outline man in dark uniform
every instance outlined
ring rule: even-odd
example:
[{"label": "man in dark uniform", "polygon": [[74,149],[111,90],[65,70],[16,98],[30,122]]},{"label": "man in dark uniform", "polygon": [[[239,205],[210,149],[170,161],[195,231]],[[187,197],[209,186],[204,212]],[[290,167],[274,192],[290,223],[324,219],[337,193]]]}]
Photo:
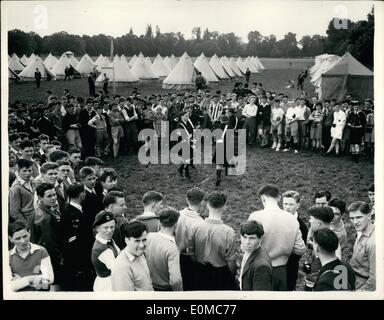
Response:
[{"label": "man in dark uniform", "polygon": [[249,83],[249,81],[251,73],[248,67],[245,73],[245,77],[246,83]]},{"label": "man in dark uniform", "polygon": [[64,287],[64,291],[92,291],[93,282],[91,256],[90,250],[92,247],[93,242],[92,229],[89,225],[94,222],[89,221],[89,217],[84,214],[82,204],[85,197],[85,190],[83,185],[79,183],[74,183],[68,187],[68,196],[70,200],[64,207],[61,217],[61,221],[63,236],[63,256],[64,278],[65,278]]},{"label": "man in dark uniform", "polygon": [[[189,144],[189,156],[181,153],[178,154],[183,158],[183,162],[178,169],[178,171],[183,178],[183,175],[186,179],[191,180],[189,171],[189,167],[193,166],[193,151],[194,147],[193,132],[195,127],[191,120],[190,120],[188,112],[182,111],[179,115],[180,122],[178,122],[177,129],[184,130],[188,136],[185,140],[181,136],[179,142],[182,141]],[[185,170],[185,175],[184,173]]]},{"label": "man in dark uniform", "polygon": [[81,126],[80,130],[81,142],[82,140],[83,151],[82,155],[84,159],[89,156],[94,156],[95,138],[95,129],[88,125],[89,120],[90,120],[97,114],[93,109],[94,102],[92,98],[88,98],[86,101],[86,106],[79,113],[79,122]]},{"label": "man in dark uniform", "polygon": [[42,77],[41,73],[37,67],[35,73],[36,74],[34,74],[36,82],[36,87],[39,88],[40,88],[40,84],[41,78]]}]

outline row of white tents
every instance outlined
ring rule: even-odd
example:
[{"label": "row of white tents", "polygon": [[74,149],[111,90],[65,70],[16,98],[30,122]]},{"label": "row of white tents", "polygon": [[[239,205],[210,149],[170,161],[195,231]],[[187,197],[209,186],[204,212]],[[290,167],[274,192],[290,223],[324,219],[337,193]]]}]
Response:
[{"label": "row of white tents", "polygon": [[50,77],[57,80],[65,78],[65,68],[72,67],[74,71],[82,76],[88,76],[92,71],[97,70],[100,74],[96,81],[96,85],[101,85],[105,73],[110,80],[112,86],[113,79],[118,84],[137,82],[143,80],[152,80],[164,78],[163,87],[185,88],[194,86],[194,81],[199,71],[208,83],[215,83],[221,80],[244,76],[248,67],[251,73],[258,73],[265,69],[258,57],[237,58],[218,57],[216,54],[208,60],[203,53],[193,62],[191,58],[185,52],[182,57],[178,58],[172,55],[163,59],[158,53],[153,62],[149,57],[145,57],[142,53],[129,59],[123,55],[118,57],[116,54],[112,61],[107,57],[100,55],[94,62],[87,53],[78,61],[72,52],[66,52],[58,59],[50,53],[43,61],[40,57],[33,54],[28,58],[24,55],[19,59],[15,53],[9,59],[9,72],[10,78],[19,77],[22,81],[34,80],[34,74],[36,69],[40,70],[43,79]]}]

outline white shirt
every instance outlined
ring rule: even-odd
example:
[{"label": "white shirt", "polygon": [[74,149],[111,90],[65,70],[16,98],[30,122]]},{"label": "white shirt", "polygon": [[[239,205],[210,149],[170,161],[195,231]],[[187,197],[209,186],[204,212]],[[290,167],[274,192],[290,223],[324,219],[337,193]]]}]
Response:
[{"label": "white shirt", "polygon": [[257,105],[246,104],[243,109],[242,114],[243,115],[246,117],[255,117],[257,113],[258,108]]},{"label": "white shirt", "polygon": [[284,111],[281,107],[277,108],[272,107],[274,108],[271,109],[271,113],[272,119],[273,121],[277,121],[277,118],[283,119],[284,115]]},{"label": "white shirt", "polygon": [[96,193],[94,189],[87,188],[89,187],[84,186],[84,189],[90,193],[96,194]]},{"label": "white shirt", "polygon": [[246,263],[250,255],[250,253],[246,252],[245,252],[243,256],[242,263],[241,262],[241,267],[239,276],[239,280],[240,290],[242,290],[242,280],[243,270]]},{"label": "white shirt", "polygon": [[[286,116],[287,120],[291,120],[295,119],[296,121],[298,116],[299,111],[297,107],[297,106],[293,107],[288,108],[287,113],[286,111]],[[296,116],[294,119],[293,116],[293,115],[297,115]]]},{"label": "white shirt", "polygon": [[341,110],[334,112],[333,115],[334,119],[333,124],[335,124],[341,126],[345,126],[346,122],[346,114]]}]

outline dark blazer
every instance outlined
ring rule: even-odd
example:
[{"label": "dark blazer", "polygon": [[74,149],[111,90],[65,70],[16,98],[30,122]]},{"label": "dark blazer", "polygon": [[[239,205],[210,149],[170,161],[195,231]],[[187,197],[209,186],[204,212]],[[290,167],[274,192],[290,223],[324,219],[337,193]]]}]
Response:
[{"label": "dark blazer", "polygon": [[86,270],[92,268],[91,257],[91,250],[93,243],[93,233],[89,226],[90,223],[88,217],[78,209],[68,203],[63,206],[64,208],[61,217],[61,222],[63,237],[63,248],[64,268],[69,272],[73,272]]},{"label": "dark blazer", "polygon": [[31,233],[31,242],[43,246],[47,250],[52,260],[59,261],[62,257],[62,237],[61,226],[60,219],[61,221],[60,213],[55,214],[51,209],[41,204],[40,204],[36,210],[31,225],[30,229]]},{"label": "dark blazer", "polygon": [[91,193],[86,190],[85,192],[86,194],[85,198],[82,204],[83,211],[85,215],[89,218],[89,226],[92,231],[93,227],[93,224],[96,214],[103,210],[102,202],[100,196],[96,194]]},{"label": "dark blazer", "polygon": [[64,194],[62,194],[58,191],[59,189],[57,185],[55,188],[56,193],[57,197],[57,200],[60,212],[61,213],[63,212],[64,206],[68,201],[68,197],[66,192],[67,190],[67,188],[65,184],[63,183],[64,185],[63,190]]},{"label": "dark blazer", "polygon": [[50,120],[44,117],[41,117],[38,122],[37,125],[39,129],[41,134],[45,134],[49,136],[50,140],[53,140],[56,135],[56,129],[53,124]]},{"label": "dark blazer", "polygon": [[[328,291],[345,290],[350,291],[355,290],[355,274],[351,266],[347,263],[338,259],[337,259],[323,266],[321,269],[313,290],[314,291]],[[335,278],[341,274],[334,268],[339,266],[343,266],[347,268],[348,280],[347,288],[339,288],[341,289],[335,287]],[[336,280],[336,284],[340,282]]]},{"label": "dark blazer", "polygon": [[[302,257],[295,254],[291,254],[288,260],[287,265],[287,282],[288,290],[291,291],[295,290],[298,276],[299,264],[300,258]],[[302,219],[298,217],[297,219],[299,223],[299,228],[301,232],[303,241],[306,243],[308,234],[308,229],[306,225]]]},{"label": "dark blazer", "polygon": [[244,266],[242,274],[240,276],[242,280],[242,291],[272,291],[272,267],[271,260],[268,254],[261,244],[260,247],[253,252],[249,257]]}]

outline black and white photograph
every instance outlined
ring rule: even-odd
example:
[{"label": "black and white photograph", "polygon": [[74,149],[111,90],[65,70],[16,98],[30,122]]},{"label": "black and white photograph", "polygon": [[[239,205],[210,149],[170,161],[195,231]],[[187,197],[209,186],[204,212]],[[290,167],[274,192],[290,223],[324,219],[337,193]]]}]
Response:
[{"label": "black and white photograph", "polygon": [[[383,109],[384,68],[383,59],[384,3],[376,1],[267,1],[231,0],[81,1],[1,1],[1,62],[2,67],[1,110],[3,294],[5,300],[48,300],[213,299],[299,299],[329,299],[333,300],[384,299],[383,214]],[[211,309],[190,309],[188,314],[229,314],[236,310],[222,306]],[[146,311],[147,315],[164,314],[165,310],[154,305]],[[176,318],[187,310],[167,309]]]}]

